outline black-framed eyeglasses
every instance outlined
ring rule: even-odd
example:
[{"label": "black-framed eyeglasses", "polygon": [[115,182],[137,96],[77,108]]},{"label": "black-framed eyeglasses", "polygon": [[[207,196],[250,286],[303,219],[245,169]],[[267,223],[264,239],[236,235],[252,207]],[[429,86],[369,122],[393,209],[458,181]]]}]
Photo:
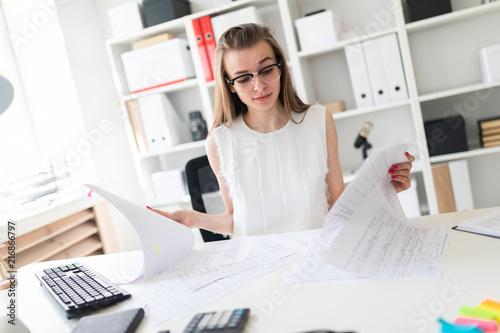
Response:
[{"label": "black-framed eyeglasses", "polygon": [[252,89],[254,84],[254,76],[259,75],[263,82],[267,83],[271,83],[276,81],[280,78],[281,74],[281,70],[282,62],[273,64],[265,67],[261,69],[255,73],[244,74],[230,80],[226,78],[226,81],[234,87],[236,91],[241,92],[246,92]]}]

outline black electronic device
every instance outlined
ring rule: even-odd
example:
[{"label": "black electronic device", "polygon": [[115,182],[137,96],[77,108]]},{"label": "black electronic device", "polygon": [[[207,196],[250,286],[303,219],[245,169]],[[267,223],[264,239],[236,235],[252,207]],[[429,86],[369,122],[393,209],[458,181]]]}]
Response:
[{"label": "black electronic device", "polygon": [[238,333],[242,332],[245,325],[248,320],[250,310],[247,308],[240,308],[232,310],[218,311],[196,314],[190,322],[183,332],[186,333],[206,333],[211,332]]},{"label": "black electronic device", "polygon": [[467,138],[465,128],[465,119],[461,116],[455,116],[426,122],[424,124],[425,131],[429,154],[431,156],[454,153],[468,150]]},{"label": "black electronic device", "polygon": [[412,22],[436,16],[452,12],[451,1],[449,0],[406,0],[408,8],[410,22]]},{"label": "black electronic device", "polygon": [[191,14],[190,4],[188,0],[144,0],[142,7],[144,18],[145,27],[149,27],[155,25],[172,20]]},{"label": "black electronic device", "polygon": [[130,293],[121,288],[107,279],[96,271],[86,265],[79,263],[70,264],[48,268],[42,271],[35,273],[41,284],[66,312],[68,319],[77,316],[91,313],[91,312],[131,297]]},{"label": "black electronic device", "polygon": [[133,309],[122,310],[108,313],[86,316],[80,319],[75,327],[70,333],[134,333],[142,320],[145,313],[142,308],[131,308]]}]

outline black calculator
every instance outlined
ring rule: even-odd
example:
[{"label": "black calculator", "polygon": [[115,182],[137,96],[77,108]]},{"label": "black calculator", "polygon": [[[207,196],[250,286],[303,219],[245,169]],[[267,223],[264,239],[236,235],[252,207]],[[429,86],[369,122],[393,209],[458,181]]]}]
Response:
[{"label": "black calculator", "polygon": [[237,308],[239,309],[200,313],[195,315],[183,332],[186,333],[222,332],[227,333],[238,333],[242,332],[245,325],[248,320],[250,310],[247,308]]}]

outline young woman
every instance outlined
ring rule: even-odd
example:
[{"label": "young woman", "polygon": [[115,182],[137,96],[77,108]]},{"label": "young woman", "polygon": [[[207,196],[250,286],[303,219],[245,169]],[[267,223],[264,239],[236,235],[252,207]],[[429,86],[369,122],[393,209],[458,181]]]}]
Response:
[{"label": "young woman", "polygon": [[[302,102],[294,91],[284,52],[272,35],[268,27],[256,24],[242,24],[226,31],[218,41],[215,59],[215,121],[206,143],[207,153],[211,167],[217,178],[226,210],[225,214],[215,215],[204,214],[190,210],[172,212],[156,211],[191,228],[196,227],[234,236],[257,235],[322,227],[328,210],[344,190],[344,186],[338,153],[337,134],[333,117],[320,105],[309,105]],[[410,171],[414,157],[407,153],[408,162],[395,165],[388,171],[392,177],[397,192],[410,188]]]}]

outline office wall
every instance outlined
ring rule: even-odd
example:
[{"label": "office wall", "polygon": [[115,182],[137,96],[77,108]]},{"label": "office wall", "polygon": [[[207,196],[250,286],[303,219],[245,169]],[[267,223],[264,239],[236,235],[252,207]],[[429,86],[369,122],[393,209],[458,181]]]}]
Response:
[{"label": "office wall", "polygon": [[[138,183],[134,164],[124,125],[124,119],[125,113],[120,109],[113,83],[104,42],[106,38],[103,33],[101,18],[102,11],[96,4],[104,1],[73,0],[58,4],[58,14],[66,44],[69,59],[87,133],[81,136],[81,142],[86,142],[91,151],[89,155],[83,154],[75,147],[75,154],[83,160],[90,158],[94,160],[99,185],[134,202],[144,204],[141,189]],[[113,208],[112,213],[115,223],[115,227],[121,251],[135,250],[140,249],[140,243],[135,233],[129,223],[118,211]]]}]

